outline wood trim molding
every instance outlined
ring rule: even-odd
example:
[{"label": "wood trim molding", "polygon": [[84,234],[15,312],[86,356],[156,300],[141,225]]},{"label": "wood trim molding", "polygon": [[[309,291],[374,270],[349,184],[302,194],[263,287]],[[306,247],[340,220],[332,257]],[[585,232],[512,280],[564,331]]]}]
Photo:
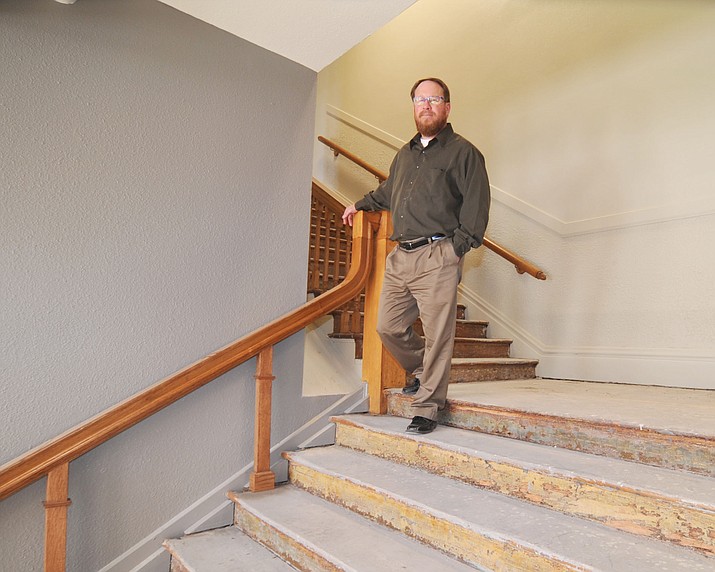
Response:
[{"label": "wood trim molding", "polygon": [[326,107],[326,114],[344,123],[354,129],[356,129],[368,135],[379,142],[392,148],[396,151],[400,149],[404,144],[403,140],[364,121],[340,109],[328,104]]},{"label": "wood trim molding", "polygon": [[[670,204],[658,205],[632,211],[617,212],[597,217],[579,220],[564,221],[543,210],[492,184],[492,199],[506,206],[527,218],[545,227],[555,234],[563,238],[606,232],[646,225],[715,214],[715,196],[702,197],[686,201],[678,200]],[[405,143],[398,138],[350,114],[331,105],[326,105],[326,115],[392,149],[398,149]]]}]

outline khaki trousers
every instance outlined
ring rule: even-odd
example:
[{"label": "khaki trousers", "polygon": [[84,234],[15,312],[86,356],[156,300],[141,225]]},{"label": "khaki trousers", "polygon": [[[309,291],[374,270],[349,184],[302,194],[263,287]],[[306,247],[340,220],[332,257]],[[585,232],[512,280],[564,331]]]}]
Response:
[{"label": "khaki trousers", "polygon": [[[461,279],[463,261],[456,254],[449,239],[443,239],[412,251],[406,251],[397,247],[388,255],[378,314],[377,331],[384,345],[407,372],[420,379],[420,387],[412,403],[413,414],[436,420],[439,411],[445,408],[456,325],[457,287]],[[419,315],[422,321],[425,339],[416,334],[412,326]]]}]

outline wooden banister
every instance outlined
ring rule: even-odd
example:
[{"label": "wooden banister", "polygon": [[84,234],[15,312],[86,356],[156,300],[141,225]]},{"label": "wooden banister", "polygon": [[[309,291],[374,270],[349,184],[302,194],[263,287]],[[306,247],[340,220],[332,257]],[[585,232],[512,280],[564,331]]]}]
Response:
[{"label": "wooden banister", "polygon": [[[546,280],[547,277],[544,271],[518,255],[485,237],[483,241],[484,246],[515,265],[516,271],[520,274],[526,273],[540,280]],[[387,179],[387,174],[377,169],[358,157],[332,141],[322,136],[318,136],[318,140],[333,150],[333,153],[336,157],[342,155],[351,161],[364,169],[373,175],[381,182]]]},{"label": "wooden banister", "polygon": [[333,289],[238,340],[90,419],[8,463],[0,468],[0,500],[10,496],[56,469],[68,463],[246,361],[302,329],[312,322],[353,298],[363,289],[369,275],[375,232],[380,218],[378,213],[365,213],[365,217],[357,218],[353,233],[352,265],[344,281]]},{"label": "wooden banister", "polygon": [[320,296],[126,400],[0,467],[0,501],[47,475],[44,572],[65,572],[66,566],[67,511],[71,503],[68,497],[69,463],[75,459],[253,357],[258,356],[256,368],[256,387],[254,461],[249,486],[254,492],[274,488],[275,476],[270,467],[272,360],[273,346],[354,298],[363,290],[373,266],[375,234],[385,219],[378,213],[361,213],[355,220],[352,237],[352,258],[349,271],[341,283]]}]

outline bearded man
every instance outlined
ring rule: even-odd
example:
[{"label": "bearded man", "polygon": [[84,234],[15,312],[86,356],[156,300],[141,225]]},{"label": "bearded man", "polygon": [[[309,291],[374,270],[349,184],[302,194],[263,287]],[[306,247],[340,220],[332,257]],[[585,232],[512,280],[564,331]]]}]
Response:
[{"label": "bearded man", "polygon": [[[413,379],[402,391],[415,396],[412,402],[413,418],[406,432],[424,434],[436,429],[439,411],[445,408],[456,326],[457,291],[466,252],[481,245],[489,217],[490,189],[483,155],[472,143],[454,132],[448,118],[451,108],[450,93],[446,84],[437,77],[417,80],[410,92],[418,134],[399,150],[392,163],[388,178],[359,201],[347,207],[342,216],[343,222],[352,226],[354,216],[358,210],[390,210],[393,226],[391,238],[397,245],[387,257],[384,281],[379,304],[377,331],[384,345]],[[419,315],[423,326],[424,339],[414,332],[413,325]]]}]

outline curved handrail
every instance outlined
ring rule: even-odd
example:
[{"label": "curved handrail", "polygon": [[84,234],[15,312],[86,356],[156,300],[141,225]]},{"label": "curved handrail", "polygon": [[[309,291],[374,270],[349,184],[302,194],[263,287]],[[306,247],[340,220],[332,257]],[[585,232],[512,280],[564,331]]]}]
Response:
[{"label": "curved handrail", "polygon": [[[536,266],[486,237],[483,238],[483,245],[515,265],[516,271],[520,274],[526,273],[538,279],[543,280],[547,279],[545,272]],[[318,136],[319,141],[332,149],[335,156],[342,155],[351,161],[364,169],[373,175],[381,182],[387,179],[387,174],[375,168],[358,157],[330,140],[322,136]]]},{"label": "curved handrail", "polygon": [[364,217],[356,218],[353,233],[352,261],[349,272],[343,282],[320,296],[146,389],[8,463],[0,468],[0,500],[10,496],[46,475],[55,468],[68,463],[246,361],[304,328],[309,324],[358,295],[363,288],[371,271],[375,229],[379,223],[380,213],[365,213]]}]

